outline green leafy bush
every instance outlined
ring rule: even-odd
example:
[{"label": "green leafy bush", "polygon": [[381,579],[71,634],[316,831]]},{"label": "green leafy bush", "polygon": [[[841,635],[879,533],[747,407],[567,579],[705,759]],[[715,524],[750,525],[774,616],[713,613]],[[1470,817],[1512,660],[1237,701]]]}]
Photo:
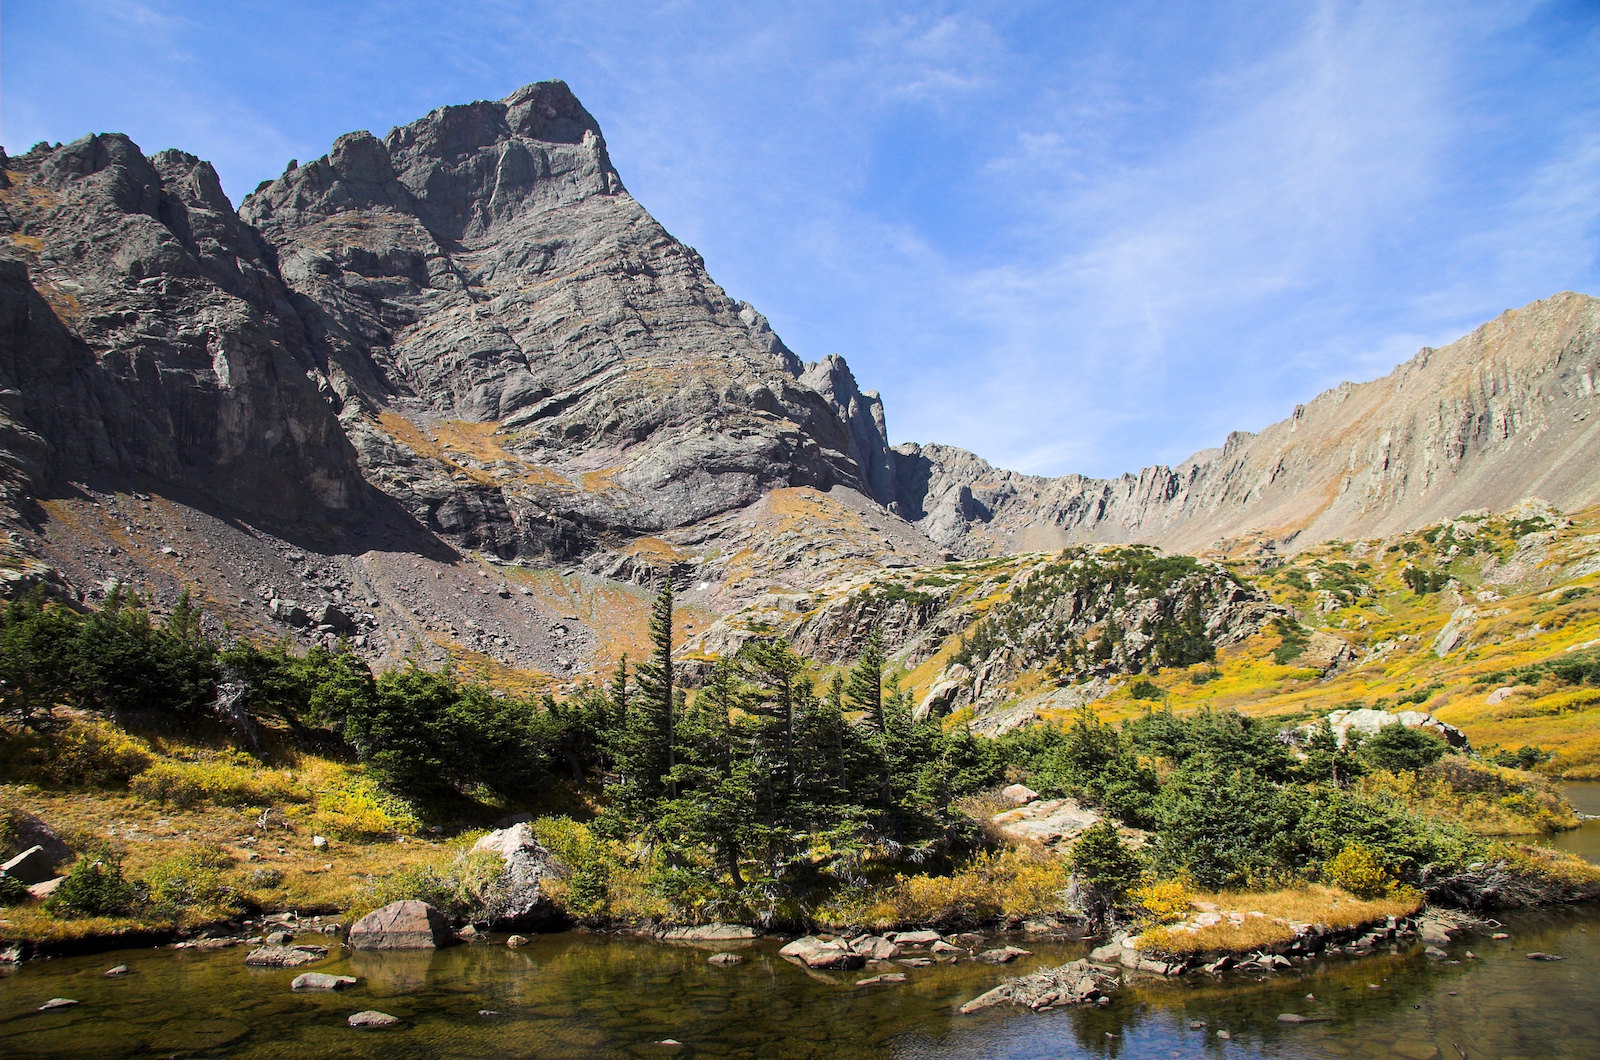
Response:
[{"label": "green leafy bush", "polygon": [[46,908],[55,915],[69,917],[121,916],[129,913],[139,896],[138,888],[124,877],[120,858],[107,847],[80,857],[46,902]]},{"label": "green leafy bush", "polygon": [[1112,823],[1102,820],[1085,831],[1074,845],[1068,859],[1068,864],[1079,884],[1085,914],[1095,923],[1104,923],[1112,916],[1116,907],[1125,901],[1130,891],[1141,882],[1143,867],[1138,858],[1125,844]]},{"label": "green leafy bush", "polygon": [[1416,772],[1438,761],[1448,751],[1448,744],[1428,730],[1399,724],[1391,724],[1383,727],[1375,734],[1363,740],[1356,753],[1361,760],[1372,768],[1394,772]]},{"label": "green leafy bush", "polygon": [[17,778],[57,787],[121,788],[150,765],[152,758],[145,746],[104,721],[75,721],[60,729],[22,734],[7,741],[5,751]]},{"label": "green leafy bush", "polygon": [[1381,897],[1392,890],[1397,882],[1378,852],[1359,841],[1347,843],[1339,853],[1325,864],[1322,874],[1326,880],[1360,898],[1369,899]]},{"label": "green leafy bush", "polygon": [[1128,691],[1130,698],[1143,701],[1158,701],[1163,698],[1164,694],[1160,687],[1147,679],[1141,679],[1135,681],[1129,686]]},{"label": "green leafy bush", "polygon": [[159,916],[175,916],[184,909],[203,909],[209,916],[220,917],[237,914],[242,908],[235,891],[227,882],[226,872],[233,864],[233,859],[223,848],[208,844],[195,846],[180,853],[158,859],[144,870],[143,879],[146,886],[146,899],[152,912]]}]

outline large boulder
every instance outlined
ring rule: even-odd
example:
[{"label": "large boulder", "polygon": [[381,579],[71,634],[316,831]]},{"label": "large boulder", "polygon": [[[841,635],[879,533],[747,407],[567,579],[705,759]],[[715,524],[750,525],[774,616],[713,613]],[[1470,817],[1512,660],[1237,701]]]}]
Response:
[{"label": "large boulder", "polygon": [[[1351,710],[1337,710],[1325,716],[1340,747],[1347,744],[1351,731],[1366,736],[1376,735],[1383,727],[1399,724],[1409,727],[1429,729],[1444,738],[1452,748],[1464,748],[1468,746],[1467,737],[1461,730],[1424,711],[1403,711],[1396,713],[1369,708]],[[1310,726],[1303,726],[1301,732],[1309,735]]]},{"label": "large boulder", "polygon": [[504,872],[485,895],[485,918],[496,928],[528,928],[542,926],[561,919],[561,912],[545,892],[542,881],[559,873],[559,866],[549,851],[539,844],[529,823],[521,822],[482,836],[472,847],[472,853],[488,852],[499,856],[504,866]]},{"label": "large boulder", "polygon": [[42,846],[33,845],[0,866],[0,872],[19,881],[27,887],[48,881],[57,876],[50,858]]},{"label": "large boulder", "polygon": [[351,927],[347,942],[353,950],[392,950],[441,948],[455,939],[452,927],[445,915],[427,903],[417,900],[404,900],[394,902],[361,918]]},{"label": "large boulder", "polygon": [[1049,846],[1074,839],[1086,829],[1099,822],[1102,816],[1070,799],[1036,800],[1026,805],[994,815],[991,820],[994,828],[1015,842],[1029,842]]},{"label": "large boulder", "polygon": [[31,847],[39,847],[50,865],[58,867],[70,862],[74,856],[74,851],[40,818],[31,814],[14,811],[12,817],[12,830],[16,848],[25,852]]}]

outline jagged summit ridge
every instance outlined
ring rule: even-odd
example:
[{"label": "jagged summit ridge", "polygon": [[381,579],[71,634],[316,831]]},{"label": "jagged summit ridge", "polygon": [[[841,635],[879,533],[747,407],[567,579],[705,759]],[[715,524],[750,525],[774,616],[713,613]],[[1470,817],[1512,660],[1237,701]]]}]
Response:
[{"label": "jagged summit ridge", "polygon": [[[730,299],[706,274],[701,257],[669,236],[625,190],[610,163],[598,126],[562,82],[529,85],[501,101],[442,108],[379,139],[363,132],[341,137],[327,155],[253,192],[240,211],[277,249],[286,282],[323,312],[334,387],[353,410],[344,421],[371,475],[385,472],[385,488],[441,532],[506,555],[574,554],[597,546],[609,530],[655,533],[747,506],[776,486],[872,488],[854,458],[848,414],[804,382],[802,365],[753,308]],[[418,462],[380,416],[388,411],[427,432],[443,420],[493,425],[503,467],[486,469],[494,482],[465,487]]]}]

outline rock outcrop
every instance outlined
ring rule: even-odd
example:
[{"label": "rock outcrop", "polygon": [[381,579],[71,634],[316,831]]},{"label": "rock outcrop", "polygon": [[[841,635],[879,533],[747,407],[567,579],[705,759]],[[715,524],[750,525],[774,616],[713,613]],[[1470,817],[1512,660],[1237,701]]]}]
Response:
[{"label": "rock outcrop", "polygon": [[[1375,735],[1385,727],[1393,725],[1427,729],[1442,737],[1452,748],[1459,749],[1468,747],[1467,737],[1460,729],[1442,721],[1430,713],[1419,711],[1390,712],[1371,708],[1362,708],[1332,711],[1325,718],[1339,746],[1345,746],[1353,732],[1365,737]],[[1303,736],[1309,734],[1313,726],[1307,724],[1297,731]]]},{"label": "rock outcrop", "polygon": [[0,188],[0,232],[9,237],[0,262],[0,459],[12,492],[11,507],[83,481],[150,482],[284,528],[354,519],[370,500],[353,450],[340,427],[313,327],[276,271],[272,249],[234,211],[209,164],[177,150],[146,157],[127,137],[108,133],[2,160],[9,174]]},{"label": "rock outcrop", "polygon": [[[821,374],[828,397],[808,384],[803,367],[755,310],[730,298],[707,276],[700,256],[668,235],[622,187],[596,122],[561,82],[526,86],[503,100],[444,107],[381,138],[360,131],[339,138],[327,156],[289,170],[248,197],[239,211],[275,247],[287,284],[322,313],[342,416],[367,472],[437,533],[502,556],[581,556],[612,533],[657,533],[749,505],[777,486],[872,488],[850,453],[857,430],[841,420],[859,394],[842,361]],[[442,425],[477,424],[467,451],[443,450],[428,441]]]}]

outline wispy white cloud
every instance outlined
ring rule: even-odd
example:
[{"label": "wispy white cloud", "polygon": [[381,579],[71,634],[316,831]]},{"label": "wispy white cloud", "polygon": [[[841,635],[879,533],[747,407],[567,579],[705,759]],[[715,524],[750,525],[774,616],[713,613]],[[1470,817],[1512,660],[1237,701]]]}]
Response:
[{"label": "wispy white cloud", "polygon": [[[697,246],[729,293],[754,301],[803,357],[844,352],[863,384],[884,391],[894,438],[952,442],[1022,470],[1114,473],[1218,443],[1230,429],[1260,427],[1333,382],[1381,374],[1420,345],[1445,342],[1500,308],[1566,287],[1600,287],[1597,221],[1600,15],[1577,0],[1405,4],[1333,0],[1314,4],[935,2],[894,5],[487,0],[442,17],[424,0],[353,6],[297,2],[217,8],[192,0],[61,0],[71,18],[7,13],[3,103],[7,146],[122,125],[148,148],[177,144],[214,159],[235,197],[294,157],[320,155],[339,131],[404,122],[441,103],[499,96],[530,79],[566,77],[600,120],[626,184],[676,235]],[[45,91],[28,74],[88,53],[105,59],[77,81]]]}]

